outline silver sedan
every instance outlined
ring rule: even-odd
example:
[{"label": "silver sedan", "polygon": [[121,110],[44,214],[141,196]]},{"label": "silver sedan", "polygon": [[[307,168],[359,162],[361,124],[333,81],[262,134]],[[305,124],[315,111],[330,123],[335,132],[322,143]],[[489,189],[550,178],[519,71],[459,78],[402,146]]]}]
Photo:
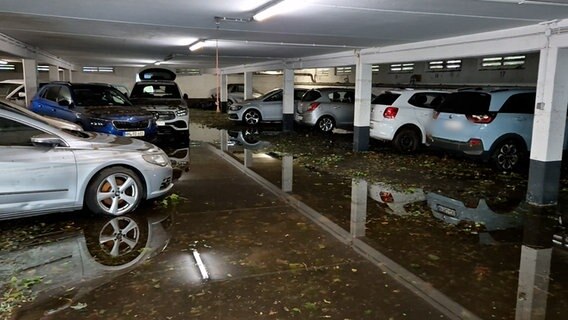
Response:
[{"label": "silver sedan", "polygon": [[95,133],[80,132],[53,127],[41,117],[17,112],[0,106],[0,197],[0,219],[4,219],[80,209],[85,205],[90,211],[101,214],[122,215],[133,211],[142,200],[155,198],[166,194],[172,187],[172,167],[166,154],[156,146],[140,140]]},{"label": "silver sedan", "polygon": [[305,93],[297,106],[295,114],[295,121],[300,124],[311,126],[315,126],[320,130],[324,132],[329,132],[338,127],[347,127],[353,125],[354,111],[354,102],[355,94],[353,89],[347,88],[320,88],[310,90]]},{"label": "silver sedan", "polygon": [[[273,89],[259,98],[245,101],[231,105],[229,108],[228,113],[229,119],[235,121],[241,121],[246,124],[251,125],[256,125],[261,122],[276,121],[282,121],[283,117],[283,89]],[[308,89],[294,89],[294,104],[298,101],[307,90]]]}]

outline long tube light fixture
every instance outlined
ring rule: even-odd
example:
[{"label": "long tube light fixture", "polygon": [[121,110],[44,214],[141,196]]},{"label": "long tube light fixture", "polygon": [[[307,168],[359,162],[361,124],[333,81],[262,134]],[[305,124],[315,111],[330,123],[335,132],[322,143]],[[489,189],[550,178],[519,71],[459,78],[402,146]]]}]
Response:
[{"label": "long tube light fixture", "polygon": [[7,65],[8,63],[9,62],[5,60],[1,60],[0,58],[0,65]]},{"label": "long tube light fixture", "polygon": [[262,21],[276,15],[288,12],[288,11],[295,10],[301,7],[307,0],[277,0],[269,2],[265,6],[261,7],[253,16],[253,20],[258,21]]}]

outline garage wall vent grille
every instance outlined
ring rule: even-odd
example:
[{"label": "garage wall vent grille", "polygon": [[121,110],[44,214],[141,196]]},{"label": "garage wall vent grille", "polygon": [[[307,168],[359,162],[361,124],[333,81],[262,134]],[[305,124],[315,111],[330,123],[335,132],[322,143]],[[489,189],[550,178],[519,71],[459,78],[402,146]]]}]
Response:
[{"label": "garage wall vent grille", "polygon": [[391,64],[390,67],[390,72],[393,73],[409,73],[414,71],[414,63],[397,63],[395,64]]},{"label": "garage wall vent grille", "polygon": [[485,70],[506,69],[519,69],[523,67],[525,63],[526,57],[525,55],[516,55],[514,56],[508,56],[486,57],[481,59],[481,66],[480,70]]},{"label": "garage wall vent grille", "polygon": [[[38,65],[37,67],[37,71],[40,72],[49,72],[49,67],[51,66],[47,65]],[[59,69],[58,67],[58,71],[61,72],[64,70],[60,68]]]},{"label": "garage wall vent grille", "polygon": [[436,72],[441,71],[457,71],[461,70],[462,62],[462,60],[458,59],[454,59],[450,60],[446,60],[430,61],[428,64],[428,70]]},{"label": "garage wall vent grille", "polygon": [[114,67],[96,67],[86,66],[82,68],[82,71],[86,73],[114,73]]},{"label": "garage wall vent grille", "polygon": [[372,72],[374,73],[378,73],[380,70],[380,66],[377,64],[373,65],[372,66]]},{"label": "garage wall vent grille", "polygon": [[196,76],[201,75],[201,71],[200,69],[192,68],[177,68],[176,70],[176,74],[179,75],[192,76]]},{"label": "garage wall vent grille", "polygon": [[353,71],[353,67],[351,66],[344,66],[340,67],[336,67],[335,70],[335,74],[338,75],[342,75],[351,74]]}]

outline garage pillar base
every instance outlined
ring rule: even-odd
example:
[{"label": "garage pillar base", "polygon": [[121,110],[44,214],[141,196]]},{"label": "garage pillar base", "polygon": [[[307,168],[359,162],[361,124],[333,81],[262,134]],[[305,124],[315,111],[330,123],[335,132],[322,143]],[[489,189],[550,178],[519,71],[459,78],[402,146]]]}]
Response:
[{"label": "garage pillar base", "polygon": [[363,151],[367,151],[369,147],[370,132],[370,128],[369,126],[365,126],[361,127],[355,126],[354,129],[354,136],[353,151],[358,152]]},{"label": "garage pillar base", "polygon": [[283,124],[282,130],[285,132],[289,132],[293,131],[294,125],[294,114],[283,114],[282,126]]},{"label": "garage pillar base", "polygon": [[527,195],[527,203],[535,205],[553,205],[557,203],[559,191],[559,185],[561,170],[561,161],[548,161],[546,162],[530,159],[530,166]]}]

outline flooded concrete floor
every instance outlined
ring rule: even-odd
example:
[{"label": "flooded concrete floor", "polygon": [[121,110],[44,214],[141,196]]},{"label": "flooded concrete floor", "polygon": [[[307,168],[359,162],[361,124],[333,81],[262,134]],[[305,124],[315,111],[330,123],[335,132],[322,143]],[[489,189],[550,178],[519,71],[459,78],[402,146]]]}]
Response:
[{"label": "flooded concrete floor", "polygon": [[[201,145],[192,144],[190,171],[180,177],[174,192],[181,200],[146,205],[130,217],[137,223],[139,245],[119,259],[109,259],[94,243],[112,219],[104,217],[92,217],[84,213],[57,215],[0,223],[0,230],[5,236],[18,229],[26,235],[2,251],[3,272],[19,279],[42,278],[30,287],[35,299],[14,310],[13,318],[20,319],[321,319],[437,319],[445,317],[349,248],[325,233],[265,189]],[[41,229],[50,229],[47,235]]]},{"label": "flooded concrete floor", "polygon": [[[249,169],[276,187],[290,189],[286,194],[319,212],[332,223],[395,262],[399,271],[411,273],[446,303],[453,303],[464,312],[459,318],[504,319],[566,319],[565,306],[568,301],[568,243],[563,220],[567,195],[561,192],[561,205],[552,212],[540,213],[529,210],[523,201],[526,182],[522,176],[489,178],[468,172],[450,171],[438,176],[427,155],[427,165],[415,170],[409,166],[400,172],[389,172],[383,177],[355,176],[347,178],[333,173],[333,156],[322,155],[329,173],[293,160],[294,154],[281,154],[258,134],[252,138],[244,132],[225,133],[210,128],[192,125],[192,144],[162,146],[170,156],[178,177],[173,196],[139,207],[135,214],[117,219],[98,217],[82,212],[0,222],[0,276],[1,290],[0,318],[27,319],[435,319],[451,317],[451,313],[443,314],[399,281],[403,276],[386,272],[316,225],[295,209],[245,174]],[[118,228],[129,231],[119,248],[120,257],[110,257],[109,253],[116,242],[100,241]],[[221,158],[207,143],[226,148],[228,155],[249,167],[237,168]],[[401,159],[381,149],[381,154],[364,154],[367,160],[397,163]],[[320,143],[332,146],[339,155],[338,142],[325,136]],[[478,168],[481,175],[491,175],[485,168]],[[466,164],[469,170],[476,164]]]}]

